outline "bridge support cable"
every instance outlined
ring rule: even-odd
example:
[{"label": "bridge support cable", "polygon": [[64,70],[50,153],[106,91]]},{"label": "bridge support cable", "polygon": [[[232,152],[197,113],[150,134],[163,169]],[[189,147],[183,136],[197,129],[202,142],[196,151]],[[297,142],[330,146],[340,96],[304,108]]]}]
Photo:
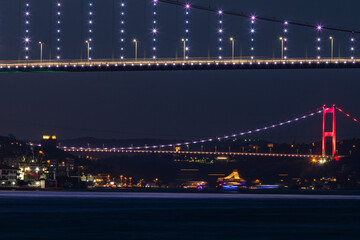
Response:
[{"label": "bridge support cable", "polygon": [[158,25],[157,14],[158,8],[158,4],[159,0],[152,0],[153,10],[152,17],[153,15],[152,26],[152,50],[153,56],[151,57],[155,60],[157,57],[157,41]]},{"label": "bridge support cable", "polygon": [[[360,31],[356,30],[346,29],[348,28],[332,27],[322,26],[322,29],[332,31],[333,31],[356,34],[360,34]],[[297,21],[288,21],[288,24],[297,26],[306,27],[314,29],[317,29],[318,25],[308,24],[309,23],[304,23]],[[224,9],[223,14],[226,15],[235,16],[239,17],[243,17],[248,19],[251,18],[251,15],[235,12],[229,11],[225,11]],[[196,9],[201,10],[217,13],[219,10],[210,7],[206,7],[198,5],[192,5],[192,9]],[[277,23],[283,23],[283,20],[275,19],[277,18],[265,17],[257,16],[256,19],[259,20]],[[187,4],[185,3],[173,0],[156,0],[159,2],[173,5],[184,6]]]},{"label": "bridge support cable", "polygon": [[24,48],[24,56],[25,60],[29,60],[30,58],[30,47],[31,43],[30,34],[30,19],[31,21],[30,5],[31,1],[29,0],[25,0],[25,5],[24,7],[25,11],[24,16],[25,14],[25,23]]},{"label": "bridge support cable", "polygon": [[[120,151],[127,150],[159,149],[168,147],[171,148],[190,145],[200,144],[205,143],[209,143],[218,140],[218,141],[232,139],[246,135],[247,135],[264,131],[291,124],[311,117],[321,113],[323,112],[322,108],[319,108],[305,115],[289,120],[275,124],[269,125],[265,127],[233,134],[220,137],[216,137],[203,139],[184,142],[168,144],[148,146],[149,145],[133,147],[126,147],[112,148],[112,150],[116,150]],[[63,149],[71,149],[71,147],[63,147]]]},{"label": "bridge support cable", "polygon": [[93,14],[94,16],[93,9],[93,0],[89,0],[88,3],[88,37],[87,42],[88,46],[87,50],[88,52],[87,57],[88,55],[88,60],[89,62],[92,58],[93,42]]},{"label": "bridge support cable", "polygon": [[121,0],[120,5],[120,59],[123,60],[125,56],[125,9],[126,7],[125,0]]},{"label": "bridge support cable", "polygon": [[224,32],[223,25],[223,12],[224,11],[220,10],[218,12],[218,32],[217,30],[218,38],[218,45],[219,43],[218,50],[218,58],[221,60],[223,57],[223,36]]},{"label": "bridge support cable", "polygon": [[254,15],[253,14],[250,18],[250,52],[251,60],[253,60],[255,56],[255,35],[256,31],[255,26],[256,16]]},{"label": "bridge support cable", "polygon": [[317,26],[316,33],[316,57],[319,61],[321,58],[321,36],[322,26],[318,25],[320,26]]},{"label": "bridge support cable", "polygon": [[355,52],[355,37],[353,32],[350,39],[350,57],[353,61],[354,60],[356,55]]},{"label": "bridge support cable", "polygon": [[357,119],[353,117],[349,114],[344,111],[338,107],[336,107],[337,110],[342,113],[347,117],[354,121],[355,122],[359,124],[360,124],[360,120]]},{"label": "bridge support cable", "polygon": [[62,29],[61,29],[62,11],[62,2],[61,0],[57,0],[56,5],[56,23],[55,21],[56,29],[56,50],[55,48],[56,55],[56,59],[59,60],[61,59],[61,40],[62,42],[61,33]]},{"label": "bridge support cable", "polygon": [[185,9],[185,24],[184,37],[182,40],[184,44],[183,46],[184,56],[184,61],[189,59],[190,43],[190,39],[189,41],[190,35],[190,8],[191,8],[190,4],[186,4]]},{"label": "bridge support cable", "polygon": [[288,56],[288,34],[289,30],[288,28],[289,26],[288,21],[284,21],[283,28],[283,36],[280,37],[280,39],[282,42],[282,60],[287,60]]}]

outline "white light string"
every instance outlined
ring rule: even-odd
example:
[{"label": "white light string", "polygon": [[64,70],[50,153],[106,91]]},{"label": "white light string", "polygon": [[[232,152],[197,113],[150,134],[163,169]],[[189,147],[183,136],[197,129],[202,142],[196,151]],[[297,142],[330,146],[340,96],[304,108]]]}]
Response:
[{"label": "white light string", "polygon": [[[292,123],[297,122],[301,120],[306,119],[315,115],[319,114],[323,111],[318,109],[308,114],[286,121],[271,125],[265,127],[252,130],[224,136],[198,140],[184,142],[178,143],[149,146],[128,147],[112,148],[114,150],[132,150],[153,149],[169,147],[175,147],[182,146],[193,145],[201,143],[207,143],[212,142],[218,140],[218,141],[236,138],[238,137],[264,131],[278,127],[288,125]],[[66,147],[65,145],[64,149],[69,149],[74,148],[75,150],[75,147]]]},{"label": "white light string", "polygon": [[56,3],[56,59],[61,59],[61,23],[62,17],[61,19],[62,11],[62,2],[63,1],[59,0]]},{"label": "white light string", "polygon": [[153,14],[152,31],[152,50],[153,54],[152,58],[155,60],[157,57],[157,41],[158,27],[157,16],[158,0],[152,0],[153,8]]},{"label": "white light string", "polygon": [[190,7],[191,7],[189,3],[188,2],[185,6],[185,24],[184,41],[185,41],[184,45],[185,49],[184,48],[185,56],[185,60],[188,60],[189,58],[189,50],[190,40],[189,42],[190,29],[189,24],[190,26]]},{"label": "white light string", "polygon": [[350,57],[353,61],[355,58],[355,38],[353,33],[350,39]]},{"label": "white light string", "polygon": [[257,16],[253,15],[250,18],[250,57],[252,61],[255,57],[255,32],[256,34],[255,25],[256,17]]},{"label": "white light string", "polygon": [[218,12],[218,44],[219,42],[218,53],[219,53],[218,56],[219,59],[222,59],[223,49],[223,36],[224,32],[223,27],[223,12],[224,11],[220,10]]},{"label": "white light string", "polygon": [[283,38],[284,45],[283,46],[283,56],[284,60],[287,60],[288,56],[288,33],[289,29],[288,28],[289,26],[288,21],[284,21]]},{"label": "white light string", "polygon": [[93,59],[92,58],[92,53],[91,55],[93,48],[93,13],[93,0],[89,0],[89,4],[88,23],[88,38],[89,50],[88,48],[89,54],[89,60]]},{"label": "white light string", "polygon": [[31,17],[30,8],[30,0],[26,0],[25,3],[25,31],[24,42],[25,60],[29,60],[30,56],[30,21]]},{"label": "white light string", "polygon": [[120,59],[123,60],[125,56],[125,10],[126,6],[125,4],[125,0],[122,0],[120,4],[120,39]]},{"label": "white light string", "polygon": [[322,26],[320,25],[318,25],[316,29],[316,55],[317,55],[316,57],[319,61],[321,58],[321,36]]}]

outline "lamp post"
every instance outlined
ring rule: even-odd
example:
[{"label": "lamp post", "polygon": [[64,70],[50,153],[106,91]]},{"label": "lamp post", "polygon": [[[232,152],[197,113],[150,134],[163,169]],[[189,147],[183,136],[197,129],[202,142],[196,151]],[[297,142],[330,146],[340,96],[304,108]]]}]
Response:
[{"label": "lamp post", "polygon": [[232,43],[232,60],[234,60],[234,56],[235,54],[234,50],[235,46],[235,39],[232,37],[231,36],[230,40]]},{"label": "lamp post", "polygon": [[87,39],[85,42],[87,45],[87,56],[89,62],[90,60],[90,43]]},{"label": "lamp post", "polygon": [[331,60],[333,60],[333,51],[334,43],[334,39],[331,35],[329,38],[331,42]]},{"label": "lamp post", "polygon": [[181,40],[183,43],[183,56],[185,62],[186,59],[186,42],[184,38],[181,39]]},{"label": "lamp post", "polygon": [[281,37],[279,39],[281,42],[281,60],[285,59],[284,58],[284,39],[285,38]]},{"label": "lamp post", "polygon": [[138,53],[137,54],[138,50],[138,43],[137,39],[133,39],[133,43],[135,44],[135,61],[137,61],[137,57]]},{"label": "lamp post", "polygon": [[40,61],[42,64],[43,47],[43,42],[39,41],[40,49]]}]

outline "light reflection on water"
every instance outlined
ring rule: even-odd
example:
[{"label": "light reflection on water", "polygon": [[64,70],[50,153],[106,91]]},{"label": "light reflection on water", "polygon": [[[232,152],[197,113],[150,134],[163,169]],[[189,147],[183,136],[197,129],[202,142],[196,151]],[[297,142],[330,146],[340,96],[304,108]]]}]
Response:
[{"label": "light reflection on water", "polygon": [[152,193],[120,193],[64,192],[0,192],[0,239],[160,239],[286,239],[360,239],[360,196],[278,195],[220,194]]}]

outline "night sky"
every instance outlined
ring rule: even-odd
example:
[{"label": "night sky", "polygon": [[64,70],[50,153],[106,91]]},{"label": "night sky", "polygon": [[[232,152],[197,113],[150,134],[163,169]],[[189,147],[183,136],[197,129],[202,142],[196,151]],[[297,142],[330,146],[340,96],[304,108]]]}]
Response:
[{"label": "night sky", "polygon": [[[264,126],[304,114],[325,104],[337,104],[356,117],[360,117],[359,82],[359,70],[275,70],[146,72],[50,73],[0,74],[0,135],[12,134],[23,139],[38,139],[45,133],[56,134],[62,139],[89,136],[101,138],[195,138],[221,135]],[[228,10],[329,26],[341,26],[360,31],[360,20],[358,16],[360,1],[350,0],[346,1],[330,0],[303,1],[233,0],[213,1],[200,0],[191,2],[201,5]],[[119,56],[118,8],[113,9],[113,0],[94,0],[94,58],[110,58]],[[87,55],[85,42],[87,26],[82,21],[86,21],[87,11],[80,0],[63,0],[63,59],[78,59]],[[1,0],[0,5],[0,60],[18,60],[23,58],[22,45],[24,30],[20,23],[19,0]],[[151,7],[148,0],[128,0],[127,35],[126,56],[134,58],[134,47],[130,40],[136,37],[139,41],[139,57],[149,56],[151,47],[149,43],[150,35]],[[184,11],[162,3],[159,9],[159,57],[174,57],[181,54],[181,40],[183,29]],[[191,13],[191,57],[209,56],[216,57],[216,15],[194,9]],[[33,0],[31,27],[32,44],[31,59],[39,59],[38,41],[45,41],[44,58],[49,58],[54,48],[54,30],[51,31],[51,0]],[[273,131],[257,137],[293,141],[305,141],[320,140],[321,128],[321,118],[319,116],[293,127]],[[267,57],[280,57],[280,43],[278,39],[282,30],[282,25],[258,21],[256,27],[256,56]],[[315,30],[290,26],[289,43],[289,57],[315,57]],[[234,36],[236,40],[236,55],[249,55],[249,18],[224,17],[225,39]],[[323,31],[323,56],[330,56],[330,35],[335,37],[335,56],[349,57],[350,34]],[[360,128],[350,121],[339,117],[339,134],[341,138],[360,137]],[[225,56],[231,56],[231,44],[225,41]],[[359,44],[360,51],[360,36],[356,36]]]}]

